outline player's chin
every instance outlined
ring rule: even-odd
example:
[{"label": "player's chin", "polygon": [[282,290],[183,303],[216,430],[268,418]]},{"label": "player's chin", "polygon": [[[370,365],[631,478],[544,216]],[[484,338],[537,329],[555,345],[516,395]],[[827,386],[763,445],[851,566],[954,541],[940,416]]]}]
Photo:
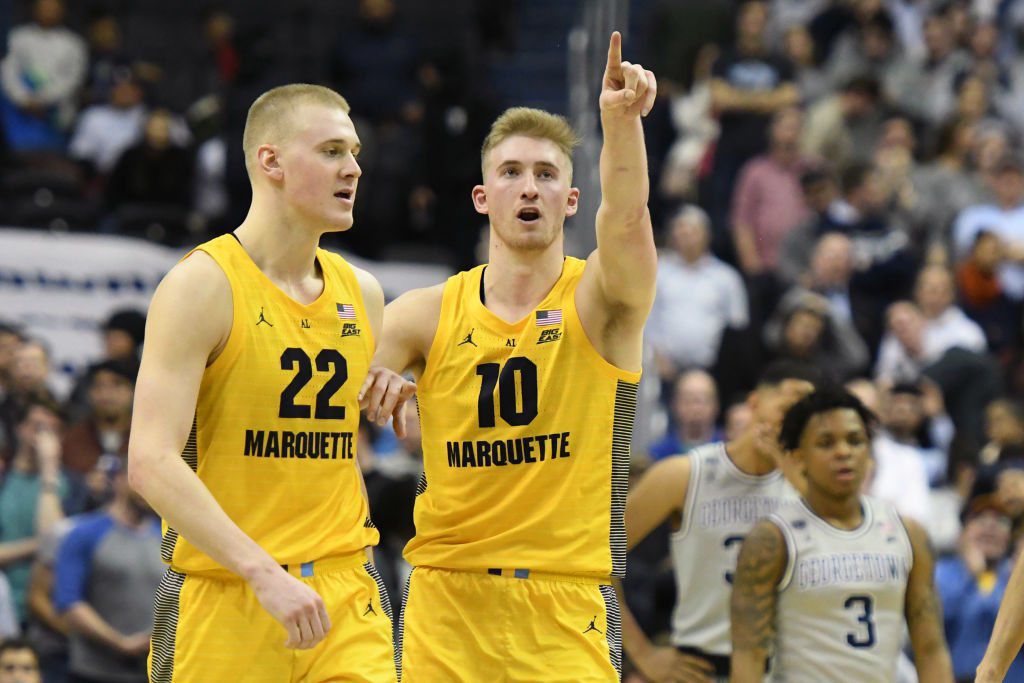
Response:
[{"label": "player's chin", "polygon": [[328,225],[326,232],[334,233],[341,232],[345,232],[351,229],[354,225],[354,219],[350,213],[346,216],[339,217],[337,216],[331,216],[324,222]]}]

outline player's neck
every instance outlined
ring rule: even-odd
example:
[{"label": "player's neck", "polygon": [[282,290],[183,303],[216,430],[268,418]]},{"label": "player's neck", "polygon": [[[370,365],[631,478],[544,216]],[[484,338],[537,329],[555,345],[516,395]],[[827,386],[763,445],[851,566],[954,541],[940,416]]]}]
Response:
[{"label": "player's neck", "polygon": [[560,239],[543,251],[517,251],[493,240],[489,252],[489,261],[484,275],[485,305],[503,318],[517,320],[540,304],[558,280],[562,272],[564,256]]},{"label": "player's neck", "polygon": [[777,469],[777,465],[772,458],[767,458],[758,451],[756,430],[747,428],[739,437],[727,444],[726,451],[728,456],[736,467],[746,474],[756,476],[763,476],[769,474]]},{"label": "player's neck", "polygon": [[278,285],[297,285],[310,278],[319,278],[315,260],[320,234],[306,226],[297,225],[285,216],[259,206],[255,200],[249,213],[244,221],[234,232],[242,246],[259,269]]},{"label": "player's neck", "polygon": [[855,529],[860,526],[863,521],[863,513],[859,494],[842,498],[836,498],[825,494],[809,483],[804,496],[809,507],[819,516],[837,528],[849,530]]}]

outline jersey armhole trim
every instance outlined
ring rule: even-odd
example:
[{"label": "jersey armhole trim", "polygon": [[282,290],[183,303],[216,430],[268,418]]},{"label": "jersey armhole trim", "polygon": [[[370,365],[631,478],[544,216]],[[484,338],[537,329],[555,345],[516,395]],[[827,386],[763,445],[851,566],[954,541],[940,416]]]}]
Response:
[{"label": "jersey armhole trim", "polygon": [[701,473],[701,459],[698,455],[697,451],[691,451],[686,457],[690,458],[691,468],[690,475],[686,490],[686,498],[681,508],[680,508],[682,516],[680,528],[672,534],[672,538],[683,539],[687,537],[691,527],[698,494],[700,473]]},{"label": "jersey armhole trim", "polygon": [[787,555],[786,566],[783,575],[776,588],[776,592],[780,593],[786,589],[791,583],[796,564],[796,541],[788,527],[781,518],[774,514],[765,518],[779,529],[783,536],[786,545]]},{"label": "jersey armhole trim", "polygon": [[231,324],[226,341],[219,354],[204,367],[204,380],[206,372],[225,365],[229,360],[234,361],[240,352],[241,348],[239,340],[240,336],[237,332],[239,328],[239,322],[237,318],[240,306],[236,305],[240,298],[237,286],[227,269],[218,256],[206,248],[206,245],[200,245],[189,252],[178,262],[183,262],[197,252],[201,252],[207,255],[219,268],[228,282],[231,308]]},{"label": "jersey armhole trim", "polygon": [[916,558],[914,547],[902,516],[892,507],[889,512],[895,517],[899,527],[910,561],[908,569],[908,577],[913,568]]}]

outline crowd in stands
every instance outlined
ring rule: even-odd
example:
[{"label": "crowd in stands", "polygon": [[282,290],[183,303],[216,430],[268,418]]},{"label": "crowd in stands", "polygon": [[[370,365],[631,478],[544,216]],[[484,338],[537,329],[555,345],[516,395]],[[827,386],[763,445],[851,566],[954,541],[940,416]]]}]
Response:
[{"label": "crowd in stands", "polygon": [[[942,556],[935,578],[944,603],[946,632],[958,678],[969,680],[984,650],[1024,527],[1024,3],[1010,0],[647,0],[634,3],[647,29],[626,47],[659,76],[660,98],[646,125],[652,172],[651,208],[661,246],[656,303],[647,326],[649,395],[638,419],[656,427],[634,450],[634,468],[740,432],[751,419],[746,397],[763,366],[781,357],[811,363],[856,394],[878,417],[870,491],[925,525]],[[264,55],[235,34],[236,19],[221,9],[204,15],[205,54],[185,106],[160,100],[168,69],[125,49],[118,14],[100,11],[70,26],[61,0],[36,0],[26,22],[12,28],[0,73],[5,153],[12,163],[2,179],[7,223],[48,228],[96,229],[186,246],[235,224],[248,200],[234,137],[245,120],[235,101],[275,84]],[[0,570],[0,636],[28,638],[0,646],[0,669],[33,648],[48,680],[141,681],[150,592],[159,577],[159,531],[151,512],[125,487],[124,468],[134,378],[145,325],[140,313],[122,311],[102,328],[107,350],[66,397],[49,392],[47,347],[12,326],[0,326]],[[505,16],[479,2],[472,49],[424,46],[393,0],[360,0],[316,73],[349,98],[366,151],[358,217],[375,229],[346,236],[345,247],[375,257],[420,255],[460,267],[473,264],[480,221],[467,197],[479,174],[479,145],[500,102],[473,78],[477,59],[500,59],[515,47]],[[377,558],[396,599],[420,461],[416,425],[405,440],[367,424],[360,434],[359,455],[382,543]],[[628,594],[638,620],[652,637],[667,632],[673,594],[664,527],[632,552]],[[1024,662],[1018,661],[1007,680],[1024,681]]]}]

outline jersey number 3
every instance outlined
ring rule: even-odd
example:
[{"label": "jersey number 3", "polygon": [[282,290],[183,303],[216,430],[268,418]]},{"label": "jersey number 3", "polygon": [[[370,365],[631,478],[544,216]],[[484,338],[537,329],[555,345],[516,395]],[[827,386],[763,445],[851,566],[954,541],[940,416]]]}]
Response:
[{"label": "jersey number 3", "polygon": [[[299,369],[292,380],[281,393],[279,407],[279,418],[309,418],[312,412],[311,406],[295,403],[296,396],[312,378],[313,361],[302,348],[289,347],[285,349],[280,358],[281,370]],[[346,381],[348,377],[347,360],[335,349],[322,349],[316,357],[315,363],[317,371],[324,372],[333,369],[333,374],[316,395],[314,419],[345,419],[346,407],[331,405],[330,400]]]},{"label": "jersey number 3", "polygon": [[479,427],[484,428],[492,428],[496,426],[494,393],[497,388],[499,396],[499,412],[503,421],[512,426],[522,426],[530,424],[538,415],[538,379],[537,366],[528,358],[517,356],[509,359],[502,368],[499,363],[485,363],[477,366],[477,374],[482,378],[478,404]]},{"label": "jersey number 3", "polygon": [[857,621],[865,626],[866,634],[858,633],[847,633],[846,640],[851,647],[858,648],[871,648],[875,643],[875,625],[873,619],[873,597],[864,595],[849,596],[844,603],[844,608],[848,610],[860,607],[863,613],[857,617]]}]

